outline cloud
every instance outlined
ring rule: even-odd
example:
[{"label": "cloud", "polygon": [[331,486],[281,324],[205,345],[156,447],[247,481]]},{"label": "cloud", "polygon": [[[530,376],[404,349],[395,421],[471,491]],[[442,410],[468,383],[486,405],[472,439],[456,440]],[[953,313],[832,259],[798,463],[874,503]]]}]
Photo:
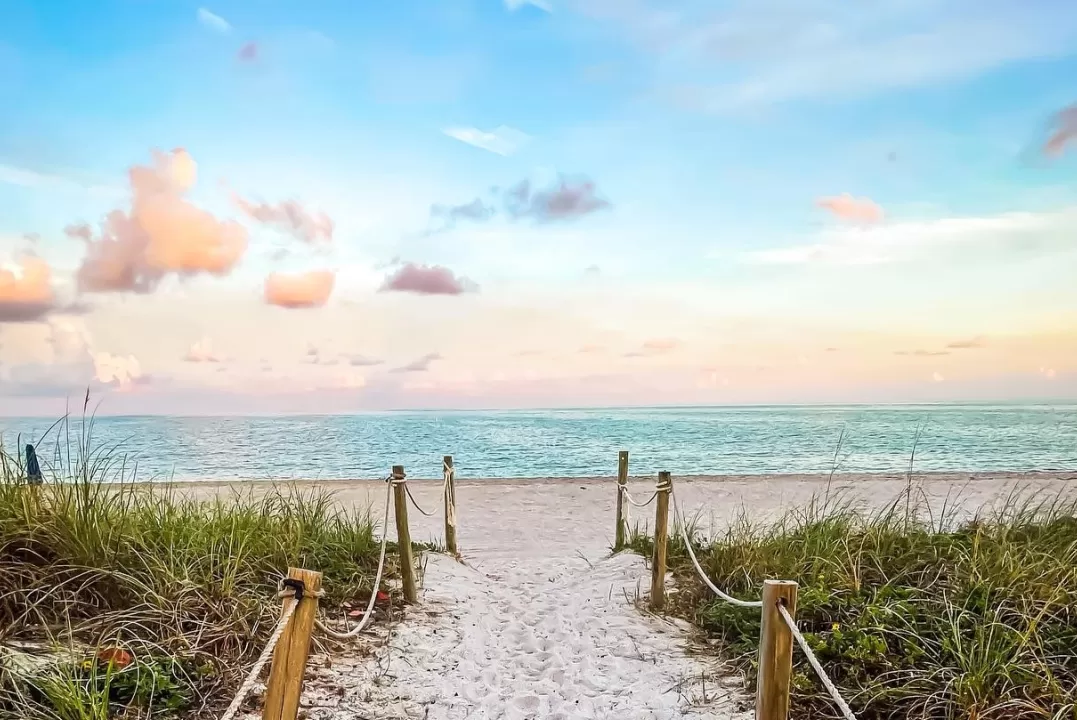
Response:
[{"label": "cloud", "polygon": [[187,201],[184,196],[196,181],[196,163],[184,149],[176,149],[169,153],[153,152],[153,166],[134,166],[128,171],[132,197],[130,212],[112,210],[101,224],[99,237],[95,238],[89,224],[73,225],[65,229],[68,235],[86,242],[86,254],[76,274],[78,289],[84,292],[152,292],[163,277],[169,274],[191,276],[204,273],[216,276],[228,275],[238,263],[247,249],[247,233],[240,224],[230,221],[221,221]]},{"label": "cloud", "polygon": [[531,6],[548,13],[552,13],[552,7],[547,0],[504,0],[504,5],[510,12],[514,12],[525,6]]},{"label": "cloud", "polygon": [[379,291],[406,292],[427,295],[459,295],[478,288],[469,279],[458,277],[448,268],[436,265],[430,266],[412,263],[406,263],[387,278]]},{"label": "cloud", "polygon": [[383,364],[383,360],[375,358],[371,358],[360,354],[345,355],[349,365],[356,367],[361,367],[374,366]]},{"label": "cloud", "polygon": [[529,135],[517,129],[505,126],[500,126],[489,132],[472,127],[455,127],[443,129],[443,133],[447,136],[472,146],[503,156],[511,156],[532,139]]},{"label": "cloud", "polygon": [[1057,2],[980,2],[976,0],[924,1],[889,0],[852,4],[837,0],[712,3],[689,0],[575,0],[572,7],[621,31],[645,51],[663,56],[663,79],[694,107],[709,113],[815,97],[852,97],[896,89],[918,87],[977,75],[1017,62],[1067,56],[1077,38],[1077,18]]},{"label": "cloud", "polygon": [[912,351],[895,351],[894,355],[904,356],[927,357],[945,356],[951,353],[948,351],[929,351],[927,350],[920,349]]},{"label": "cloud", "polygon": [[1041,367],[1038,371],[1039,374],[1046,379],[1051,380],[1056,377],[1056,372],[1054,368]]},{"label": "cloud", "polygon": [[582,346],[578,349],[578,354],[595,354],[605,352],[606,348],[600,345],[589,344]]},{"label": "cloud", "polygon": [[204,337],[194,343],[183,358],[185,362],[198,363],[218,363],[223,360],[214,352],[211,339],[207,337]]},{"label": "cloud", "polygon": [[88,332],[80,321],[53,320],[48,324],[41,348],[45,352],[32,360],[6,365],[0,369],[0,396],[25,397],[65,397],[90,391],[95,392],[108,388],[125,389],[148,383],[151,379],[144,374],[138,359],[132,355],[117,355],[95,350]]},{"label": "cloud", "polygon": [[12,269],[0,266],[0,323],[11,322],[33,322],[41,320],[55,309],[54,298],[51,282],[51,269],[45,261],[37,257],[27,255],[17,261]]},{"label": "cloud", "polygon": [[983,338],[978,337],[952,342],[947,344],[946,347],[950,349],[980,349],[986,346]]},{"label": "cloud", "polygon": [[264,296],[267,303],[285,308],[296,309],[321,307],[326,304],[333,290],[335,282],[335,272],[327,270],[318,270],[303,273],[287,274],[274,272],[267,276],[264,287]]},{"label": "cloud", "polygon": [[1070,143],[1077,139],[1077,104],[1066,108],[1056,113],[1052,121],[1052,128],[1043,148],[1044,153],[1051,157],[1057,157],[1063,154]]},{"label": "cloud", "polygon": [[1014,251],[1024,254],[1055,252],[1068,252],[1072,246],[1072,228],[1077,219],[1077,207],[1059,211],[1039,213],[1020,212],[981,217],[954,217],[853,228],[829,228],[817,234],[818,241],[814,243],[744,252],[741,259],[753,264],[800,265],[812,264],[857,266],[927,259],[936,263],[944,253],[957,253],[963,258],[983,259],[993,253],[1004,253],[1012,260]]},{"label": "cloud", "polygon": [[432,205],[430,209],[430,215],[432,219],[441,219],[444,223],[443,230],[454,228],[457,220],[468,220],[476,222],[483,222],[494,216],[496,212],[495,208],[484,203],[480,198],[476,198],[469,203],[449,206],[437,204]]},{"label": "cloud", "polygon": [[237,53],[237,59],[241,62],[248,63],[252,63],[257,61],[260,55],[260,47],[258,43],[252,41],[244,44]]},{"label": "cloud", "polygon": [[443,359],[439,353],[433,352],[425,355],[403,366],[392,369],[390,372],[395,373],[410,373],[425,372],[429,370],[432,363],[439,360]]},{"label": "cloud", "polygon": [[671,338],[662,338],[645,341],[639,349],[625,353],[623,357],[646,357],[666,354],[677,348],[680,344],[678,340]]},{"label": "cloud", "polygon": [[596,264],[592,264],[584,269],[584,274],[588,276],[599,276],[601,273],[601,268]]},{"label": "cloud", "polygon": [[333,357],[327,357],[315,346],[309,345],[303,362],[307,364],[326,366],[335,366],[339,364],[339,358]]},{"label": "cloud", "polygon": [[820,198],[817,202],[818,206],[827,210],[840,219],[850,222],[866,224],[874,224],[882,221],[884,216],[881,208],[869,198],[856,198],[846,193],[839,196]]},{"label": "cloud", "polygon": [[945,381],[945,377],[937,371],[932,374],[932,381],[936,383],[941,383]]},{"label": "cloud", "polygon": [[81,178],[76,174],[61,174],[49,173],[8,165],[0,164],[0,182],[27,188],[46,189],[84,193],[100,197],[111,198],[123,195],[123,189],[100,184]]},{"label": "cloud", "polygon": [[204,26],[220,33],[227,33],[231,31],[232,27],[225,19],[203,7],[200,7],[197,12],[197,20]]},{"label": "cloud", "polygon": [[310,245],[332,242],[335,225],[334,221],[323,212],[309,212],[299,202],[292,200],[281,201],[274,205],[265,203],[253,203],[237,195],[233,195],[234,202],[244,214],[260,223],[276,227],[290,234],[297,239]]},{"label": "cloud", "polygon": [[576,219],[610,207],[610,203],[598,195],[595,183],[585,179],[572,179],[562,176],[554,186],[541,190],[533,189],[529,180],[525,180],[506,191],[504,197],[508,213],[514,218],[531,218],[538,222],[547,222]]}]

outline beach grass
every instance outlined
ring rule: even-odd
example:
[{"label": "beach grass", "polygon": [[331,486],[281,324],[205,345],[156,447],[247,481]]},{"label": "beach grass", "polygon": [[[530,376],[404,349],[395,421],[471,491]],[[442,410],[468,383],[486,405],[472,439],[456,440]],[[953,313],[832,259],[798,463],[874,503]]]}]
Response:
[{"label": "beach grass", "polygon": [[[773,522],[757,523],[743,516],[714,539],[701,542],[692,517],[686,524],[701,566],[717,586],[738,597],[759,600],[763,579],[784,579],[799,582],[797,620],[813,650],[859,719],[1004,720],[1077,718],[1077,506],[1071,496],[1040,497],[1016,490],[991,506],[970,513],[954,502],[932,514],[924,496],[911,483],[898,498],[881,510],[868,511],[829,493]],[[669,599],[669,612],[690,619],[709,635],[719,652],[737,663],[753,691],[760,630],[759,610],[737,608],[716,599],[697,577],[678,532],[671,533],[668,558],[678,586]],[[799,648],[794,649],[793,716],[804,720],[841,717]],[[649,557],[654,539],[636,531],[629,547]]]},{"label": "beach grass", "polygon": [[[362,607],[372,591],[380,547],[380,518],[340,509],[329,491],[279,486],[198,502],[164,485],[136,484],[131,465],[117,448],[94,448],[91,419],[59,423],[48,441],[37,444],[45,483],[27,484],[22,453],[0,451],[0,716],[57,720],[94,720],[117,717],[210,717],[228,702],[253,659],[260,653],[281,612],[276,583],[291,565],[323,572],[323,609],[337,617],[350,606]],[[386,577],[398,577],[398,569],[387,558]]]}]

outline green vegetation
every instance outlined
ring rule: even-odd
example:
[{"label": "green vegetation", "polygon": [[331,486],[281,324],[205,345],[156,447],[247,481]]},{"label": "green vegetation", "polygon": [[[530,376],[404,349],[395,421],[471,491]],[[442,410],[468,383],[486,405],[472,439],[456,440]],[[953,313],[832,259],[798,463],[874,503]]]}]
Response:
[{"label": "green vegetation", "polygon": [[[324,606],[338,617],[346,603],[358,606],[370,596],[381,543],[369,514],[345,513],[325,491],[278,487],[199,502],[166,487],[136,485],[116,448],[91,449],[92,419],[83,422],[77,440],[51,443],[48,454],[38,449],[45,481],[41,486],[26,485],[20,454],[0,452],[0,717],[59,720],[101,720],[124,717],[213,717],[228,701],[270,634],[281,612],[276,583],[291,565],[323,572]],[[67,436],[67,423],[61,423],[53,438]],[[386,576],[398,574],[390,563]]]},{"label": "green vegetation", "polygon": [[[970,517],[951,505],[934,517],[911,487],[883,510],[869,512],[827,497],[769,524],[756,526],[743,519],[708,544],[694,542],[701,565],[718,586],[739,597],[758,600],[764,578],[796,580],[800,586],[797,619],[814,651],[860,720],[899,718],[1001,720],[1077,718],[1077,506],[1063,497],[1039,499],[1018,492]],[[671,596],[670,611],[691,620],[717,640],[721,651],[738,662],[753,690],[759,633],[759,610],[735,608],[714,598],[698,578],[677,532],[669,539],[670,564],[681,590]],[[798,647],[794,652],[793,718],[838,718],[836,709]],[[648,556],[654,540],[636,533],[630,547]],[[689,521],[689,537],[698,537]]]}]

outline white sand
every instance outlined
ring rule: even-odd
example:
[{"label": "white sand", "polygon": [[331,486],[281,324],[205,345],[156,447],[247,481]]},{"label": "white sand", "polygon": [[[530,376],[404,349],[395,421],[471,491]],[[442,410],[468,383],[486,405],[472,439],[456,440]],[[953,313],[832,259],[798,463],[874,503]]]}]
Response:
[{"label": "white sand", "polygon": [[[428,556],[420,605],[389,631],[382,627],[330,658],[316,655],[308,666],[304,705],[309,720],[507,718],[747,718],[752,716],[740,682],[712,658],[689,652],[693,640],[686,624],[666,622],[641,612],[634,601],[650,586],[645,561],[628,553],[610,558],[616,493],[611,480],[564,480],[523,482],[483,481],[457,483],[459,541],[467,566],[441,555]],[[743,507],[759,520],[791,506],[801,506],[828,486],[824,477],[676,480],[677,493],[687,514],[701,513],[704,529],[718,529]],[[970,481],[966,475],[931,476],[922,480],[923,489],[935,509],[959,494],[970,509],[988,503],[1019,484],[1042,497],[1069,488],[1074,475],[994,475]],[[855,500],[874,505],[891,501],[905,484],[894,478],[844,476],[833,484]],[[413,539],[441,538],[440,482],[412,482],[412,490],[421,505],[436,512],[432,519],[410,510]],[[334,485],[343,504],[381,509],[383,483]],[[654,488],[650,480],[631,483],[632,495],[644,500]],[[653,507],[633,515],[642,524],[653,524]],[[204,485],[197,494],[220,490]]]}]

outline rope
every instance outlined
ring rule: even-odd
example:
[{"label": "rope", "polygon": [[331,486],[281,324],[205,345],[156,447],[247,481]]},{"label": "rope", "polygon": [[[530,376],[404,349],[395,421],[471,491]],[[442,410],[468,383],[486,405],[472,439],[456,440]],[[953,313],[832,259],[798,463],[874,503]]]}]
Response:
[{"label": "rope", "polygon": [[364,615],[358,624],[347,632],[340,632],[332,629],[316,618],[315,625],[323,632],[336,640],[348,640],[357,636],[366,626],[373,617],[373,608],[381,582],[385,563],[387,541],[388,535],[387,526],[392,486],[406,482],[403,477],[399,478],[390,475],[387,479],[383,524],[383,537],[381,542],[379,564],[375,579],[372,587],[369,601]]},{"label": "rope", "polygon": [[641,508],[649,506],[657,497],[659,493],[657,489],[646,502],[641,503],[634,500],[630,494],[626,486],[620,485],[625,497],[630,504],[636,507]]},{"label": "rope", "polygon": [[443,490],[447,524],[455,529],[456,526],[455,495],[453,483],[455,472],[454,468],[443,461],[443,473],[444,477]]},{"label": "rope", "polygon": [[762,608],[762,601],[746,601],[735,598],[727,594],[715,586],[707,576],[698,561],[687,533],[687,527],[680,512],[675,493],[670,489],[674,508],[675,524],[679,525],[682,537],[690,557],[698,575],[716,596],[723,600],[738,607]]},{"label": "rope", "polygon": [[299,604],[294,598],[293,594],[268,642],[232,701],[221,716],[219,720],[231,720],[235,717],[244,701],[256,683],[261,672],[271,656],[285,628]]},{"label": "rope", "polygon": [[794,620],[784,605],[780,602],[777,607],[779,612],[800,646],[818,676],[846,720],[857,720],[855,715],[841,696],[839,691],[828,676],[798,628]]},{"label": "rope", "polygon": [[433,511],[429,512],[422,508],[417,502],[414,498],[407,483],[405,481],[404,485],[406,493],[413,506],[422,514],[428,517],[433,516]]}]

